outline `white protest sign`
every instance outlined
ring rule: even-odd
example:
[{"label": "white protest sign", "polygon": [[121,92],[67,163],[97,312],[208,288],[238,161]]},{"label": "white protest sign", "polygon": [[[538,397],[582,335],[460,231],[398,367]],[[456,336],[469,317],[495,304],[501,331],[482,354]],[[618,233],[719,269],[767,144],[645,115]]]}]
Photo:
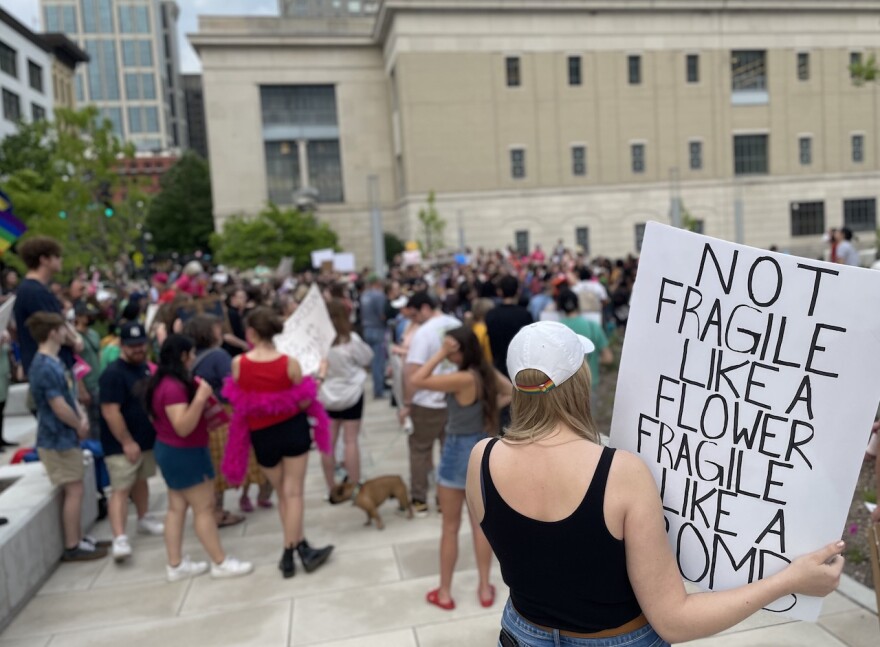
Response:
[{"label": "white protest sign", "polygon": [[355,257],[353,253],[336,253],[333,257],[333,269],[337,272],[355,272]]},{"label": "white protest sign", "polygon": [[320,268],[323,262],[328,261],[333,261],[335,253],[334,249],[327,249],[315,250],[311,252],[311,262],[313,268]]},{"label": "white protest sign", "polygon": [[0,333],[6,330],[9,324],[11,316],[13,312],[13,308],[16,298],[14,295],[5,301],[0,307]]},{"label": "white protest sign", "polygon": [[330,319],[325,302],[317,285],[313,284],[305,297],[296,310],[285,322],[283,332],[274,338],[274,343],[279,351],[296,359],[301,365],[304,374],[313,374],[318,370],[321,360],[326,357],[336,335],[335,329]]},{"label": "white protest sign", "polygon": [[[637,453],[651,469],[660,490],[669,539],[683,577],[707,590],[726,590],[776,573],[796,558],[841,538],[880,393],[880,273],[748,248],[654,223],[648,223],[631,303],[615,401],[610,445]],[[797,619],[816,620],[821,608],[821,599],[789,595],[766,608]]]}]

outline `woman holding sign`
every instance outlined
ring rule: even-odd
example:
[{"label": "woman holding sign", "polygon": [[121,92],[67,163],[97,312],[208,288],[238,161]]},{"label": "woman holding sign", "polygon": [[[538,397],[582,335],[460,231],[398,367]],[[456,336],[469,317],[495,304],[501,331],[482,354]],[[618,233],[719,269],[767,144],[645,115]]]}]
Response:
[{"label": "woman holding sign", "polygon": [[317,400],[317,386],[312,378],[304,377],[298,361],[278,351],[272,339],[283,330],[283,321],[271,308],[259,307],[248,316],[246,322],[246,338],[253,349],[233,359],[231,381],[227,381],[222,393],[232,404],[233,418],[230,424],[230,438],[222,466],[224,474],[232,483],[241,483],[245,475],[249,450],[252,444],[258,463],[278,494],[280,514],[284,538],[284,548],[279,566],[285,578],[294,577],[294,551],[298,553],[306,572],[311,572],[324,564],[334,547],[312,548],[303,536],[304,503],[303,498],[304,481],[312,438],[309,417],[317,419],[315,434],[318,446],[324,454],[330,452],[329,423],[326,412]]},{"label": "woman holding sign", "polygon": [[836,589],[843,564],[841,541],[796,560],[780,573],[732,590],[688,595],[667,540],[659,491],[649,470],[634,454],[601,447],[590,409],[590,371],[584,356],[592,351],[592,343],[557,322],[541,322],[523,328],[509,344],[507,371],[514,386],[511,424],[503,438],[481,441],[472,452],[468,468],[467,499],[501,565],[504,580],[511,592],[504,611],[499,646],[535,647],[557,645],[659,647],[711,635],[736,624],[777,599],[792,594],[824,596]]}]

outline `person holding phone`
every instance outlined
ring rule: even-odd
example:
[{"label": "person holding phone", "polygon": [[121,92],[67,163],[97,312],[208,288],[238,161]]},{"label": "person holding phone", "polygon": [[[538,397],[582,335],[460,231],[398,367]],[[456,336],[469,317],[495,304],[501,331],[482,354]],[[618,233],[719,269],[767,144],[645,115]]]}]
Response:
[{"label": "person holding phone", "polygon": [[512,339],[507,356],[508,375],[513,383],[512,421],[503,438],[480,441],[470,456],[467,481],[467,501],[496,555],[511,593],[503,612],[499,645],[525,647],[625,645],[629,647],[661,647],[714,634],[735,625],[779,598],[792,594],[824,596],[836,589],[843,566],[844,542],[835,542],[799,558],[779,573],[728,591],[687,594],[667,539],[659,492],[650,470],[636,455],[601,446],[590,407],[590,371],[585,356],[594,349],[592,343],[558,322],[541,322],[525,327]]}]

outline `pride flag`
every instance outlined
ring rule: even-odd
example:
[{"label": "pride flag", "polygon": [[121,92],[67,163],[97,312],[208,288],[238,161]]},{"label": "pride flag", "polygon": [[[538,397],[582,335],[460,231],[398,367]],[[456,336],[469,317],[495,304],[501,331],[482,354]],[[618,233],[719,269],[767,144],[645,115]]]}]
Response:
[{"label": "pride flag", "polygon": [[18,240],[27,229],[26,225],[22,222],[14,215],[12,201],[6,194],[0,191],[0,255],[7,250]]}]

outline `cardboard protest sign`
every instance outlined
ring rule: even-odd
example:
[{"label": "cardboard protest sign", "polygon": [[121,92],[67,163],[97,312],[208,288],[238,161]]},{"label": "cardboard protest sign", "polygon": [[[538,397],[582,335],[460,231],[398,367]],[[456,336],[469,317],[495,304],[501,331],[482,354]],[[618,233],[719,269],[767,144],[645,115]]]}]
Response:
[{"label": "cardboard protest sign", "polygon": [[[661,494],[669,539],[683,577],[707,589],[728,589],[774,574],[795,558],[841,538],[864,452],[864,441],[880,399],[880,333],[880,273],[749,248],[653,223],[648,223],[626,333],[612,423],[611,445],[637,453],[653,471]],[[821,607],[821,599],[791,595],[769,605],[768,610],[805,620],[816,620]]]},{"label": "cardboard protest sign", "polygon": [[304,374],[313,374],[318,370],[321,360],[326,357],[336,335],[335,329],[329,316],[325,302],[317,285],[313,284],[296,310],[285,322],[283,332],[274,338],[274,343],[279,351],[298,360],[302,368]]}]

